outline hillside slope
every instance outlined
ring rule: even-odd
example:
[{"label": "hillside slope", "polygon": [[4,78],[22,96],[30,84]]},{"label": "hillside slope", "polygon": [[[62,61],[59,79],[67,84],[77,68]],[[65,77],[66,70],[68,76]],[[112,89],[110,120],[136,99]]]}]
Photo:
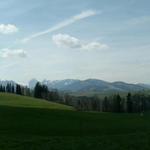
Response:
[{"label": "hillside slope", "polygon": [[38,99],[30,97],[22,96],[14,94],[2,93],[0,93],[0,106],[10,106],[17,107],[38,108],[53,109],[69,110],[73,110],[73,108],[72,107],[61,104],[56,103],[48,101],[42,99]]}]

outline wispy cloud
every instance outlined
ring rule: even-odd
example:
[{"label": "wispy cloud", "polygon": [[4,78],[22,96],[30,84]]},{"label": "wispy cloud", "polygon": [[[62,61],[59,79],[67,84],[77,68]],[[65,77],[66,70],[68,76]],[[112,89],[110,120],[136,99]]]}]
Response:
[{"label": "wispy cloud", "polygon": [[81,13],[71,17],[71,18],[65,20],[57,24],[56,25],[45,30],[34,34],[30,36],[23,39],[22,42],[26,42],[32,39],[45,34],[55,31],[61,28],[71,24],[79,20],[86,18],[90,16],[96,15],[97,13],[101,13],[93,10],[88,10],[86,11],[85,11]]},{"label": "wispy cloud", "polygon": [[27,56],[26,50],[25,52],[23,49],[16,49],[10,50],[12,49],[4,48],[6,49],[2,49],[0,52],[0,57],[7,58],[8,57],[12,57],[16,56],[21,57],[23,58]]},{"label": "wispy cloud", "polygon": [[57,34],[55,35],[54,36],[53,34],[52,39],[57,46],[63,48],[70,48],[74,49],[87,50],[100,50],[108,48],[108,45],[98,42],[94,42],[96,41],[92,42],[86,43],[83,41],[69,35],[65,34]]},{"label": "wispy cloud", "polygon": [[15,25],[9,24],[8,25],[0,24],[0,33],[5,34],[9,34],[13,33],[18,32],[18,29]]}]

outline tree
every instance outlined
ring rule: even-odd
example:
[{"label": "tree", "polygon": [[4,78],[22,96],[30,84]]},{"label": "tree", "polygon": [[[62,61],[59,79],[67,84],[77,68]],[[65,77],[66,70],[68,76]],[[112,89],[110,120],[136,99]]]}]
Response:
[{"label": "tree", "polygon": [[15,93],[14,85],[12,85],[11,88],[11,93]]},{"label": "tree", "polygon": [[4,86],[0,85],[0,92],[3,92],[3,87]]},{"label": "tree", "polygon": [[31,92],[30,88],[26,87],[24,89],[24,94],[27,96],[32,96],[31,93]]},{"label": "tree", "polygon": [[121,103],[120,105],[121,101],[121,98],[119,94],[115,95],[113,97],[113,103],[112,108],[113,106],[113,112],[117,112],[117,113],[121,112]]},{"label": "tree", "polygon": [[35,87],[34,90],[34,97],[38,98],[42,98],[41,93],[42,90],[40,89],[42,89],[41,86],[40,82],[37,82]]},{"label": "tree", "polygon": [[22,95],[21,86],[18,84],[16,84],[16,94]]},{"label": "tree", "polygon": [[3,86],[2,89],[3,92],[6,92],[5,86]]},{"label": "tree", "polygon": [[41,85],[41,86],[40,89],[41,87],[40,93],[41,91],[41,98],[48,100],[48,87],[45,85]]},{"label": "tree", "polygon": [[116,108],[117,108],[116,112],[120,113],[121,111],[121,98],[119,94],[117,94],[116,99]]},{"label": "tree", "polygon": [[11,84],[8,83],[6,86],[6,92],[10,93],[11,91]]},{"label": "tree", "polygon": [[64,98],[64,102],[66,105],[70,105],[71,97],[69,94],[65,93]]},{"label": "tree", "polygon": [[50,101],[60,102],[59,101],[60,98],[57,90],[53,90],[55,91],[49,91],[48,98]]},{"label": "tree", "polygon": [[105,96],[103,102],[102,106],[103,104],[103,112],[108,112],[108,109],[109,105],[107,96]]},{"label": "tree", "polygon": [[128,93],[127,98],[127,111],[128,113],[132,113],[132,106],[131,93]]}]

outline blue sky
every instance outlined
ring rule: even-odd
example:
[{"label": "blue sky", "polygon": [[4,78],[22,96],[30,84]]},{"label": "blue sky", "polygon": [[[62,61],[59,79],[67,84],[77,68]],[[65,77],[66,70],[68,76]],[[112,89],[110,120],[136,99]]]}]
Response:
[{"label": "blue sky", "polygon": [[68,78],[79,79],[96,78],[108,81],[122,81],[134,83],[141,82],[146,83],[150,83],[150,31],[150,0],[74,0],[9,0],[2,0],[0,4],[0,79],[14,80],[15,81],[26,84],[30,79],[35,78],[39,80],[47,79],[52,80],[59,80]]}]

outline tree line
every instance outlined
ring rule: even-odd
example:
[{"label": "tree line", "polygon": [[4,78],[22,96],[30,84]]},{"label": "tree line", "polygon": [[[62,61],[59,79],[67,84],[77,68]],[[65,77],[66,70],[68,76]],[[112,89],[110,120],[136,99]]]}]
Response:
[{"label": "tree line", "polygon": [[13,85],[12,86],[9,82],[6,86],[0,85],[0,92],[2,92],[15,93],[21,95],[22,95],[22,93],[21,86],[19,84]]},{"label": "tree line", "polygon": [[59,103],[63,103],[63,99],[62,96],[60,96],[59,92],[55,89],[51,89],[50,91],[46,85],[41,85],[40,82],[36,82],[38,83],[36,84],[34,89],[33,90],[29,88],[26,86],[22,86],[19,84],[14,84],[16,85],[9,83],[5,86],[6,85],[0,85],[0,92],[4,92],[17,94],[27,96],[43,99],[50,101],[54,101]]},{"label": "tree line", "polygon": [[63,103],[63,100],[59,93],[56,89],[51,89],[50,91],[46,85],[41,85],[40,82],[37,82],[37,83],[34,89],[34,97],[37,98],[45,99],[45,100],[58,102],[59,103]]},{"label": "tree line", "polygon": [[134,94],[129,93],[125,96],[122,96],[122,97],[118,94],[114,94],[110,96],[106,96],[103,98],[101,98],[95,95],[90,97],[84,96],[72,96],[68,94],[59,92],[55,89],[50,89],[45,85],[40,84],[40,82],[37,82],[34,89],[30,89],[26,86],[22,86],[18,84],[12,85],[9,82],[6,86],[0,85],[0,92],[4,92],[13,93],[21,95],[29,96],[59,103],[72,106],[77,110],[91,111],[110,112],[122,113],[123,112],[133,113],[142,112],[150,110],[150,95],[142,94],[138,93]]},{"label": "tree line", "polygon": [[14,84],[8,83],[5,85],[0,85],[0,92],[4,92],[16,94],[28,96],[33,96],[33,91],[26,86],[23,86],[19,84]]},{"label": "tree line", "polygon": [[122,97],[118,94],[114,94],[110,96],[105,96],[104,98],[100,98],[97,96],[88,97],[84,96],[77,96],[79,97],[74,96],[66,95],[65,102],[67,104],[73,106],[78,110],[91,111],[110,112],[121,113],[125,112],[130,113],[139,113],[150,110],[150,95],[143,94],[137,93],[133,94],[129,93],[125,96],[122,96]]}]

